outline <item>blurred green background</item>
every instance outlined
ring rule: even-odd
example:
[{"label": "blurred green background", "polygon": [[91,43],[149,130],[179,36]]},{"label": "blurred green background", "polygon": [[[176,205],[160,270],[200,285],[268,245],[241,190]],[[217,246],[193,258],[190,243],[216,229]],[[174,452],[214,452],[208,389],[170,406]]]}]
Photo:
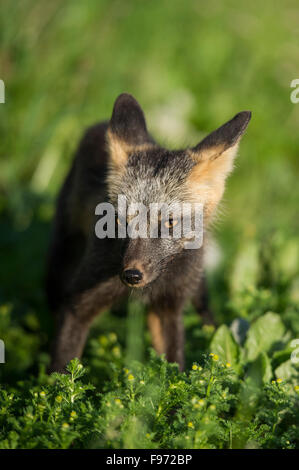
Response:
[{"label": "blurred green background", "polygon": [[[0,78],[6,83],[6,103],[0,105],[0,293],[3,312],[12,311],[12,324],[1,332],[13,346],[16,342],[25,353],[11,353],[10,368],[12,374],[16,374],[19,366],[23,370],[35,363],[35,351],[47,351],[51,327],[50,316],[45,303],[42,280],[46,250],[55,197],[72,160],[72,154],[85,128],[97,121],[109,117],[116,97],[125,91],[133,94],[141,104],[147,117],[149,129],[160,143],[172,147],[194,144],[239,111],[249,109],[253,117],[242,143],[235,171],[229,181],[219,221],[214,232],[217,243],[212,256],[219,258],[217,266],[211,265],[209,279],[212,306],[219,321],[229,321],[241,313],[229,307],[231,296],[242,280],[249,286],[262,286],[269,289],[271,302],[277,296],[276,310],[286,308],[278,279],[281,265],[288,278],[288,287],[298,301],[298,232],[299,168],[298,159],[299,137],[299,106],[290,102],[290,82],[299,76],[298,64],[299,50],[299,10],[297,1],[241,2],[237,1],[153,0],[87,0],[83,2],[66,0],[14,0],[2,0],[0,8]],[[125,329],[123,317],[118,313],[99,320],[99,329]]]}]

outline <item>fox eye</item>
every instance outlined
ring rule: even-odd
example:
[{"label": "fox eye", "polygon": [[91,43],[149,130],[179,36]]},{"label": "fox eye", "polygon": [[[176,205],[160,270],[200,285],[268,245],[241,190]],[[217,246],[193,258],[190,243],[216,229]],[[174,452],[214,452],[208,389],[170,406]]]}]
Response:
[{"label": "fox eye", "polygon": [[167,228],[172,228],[176,226],[178,222],[178,220],[176,219],[170,219],[164,222],[164,226]]}]

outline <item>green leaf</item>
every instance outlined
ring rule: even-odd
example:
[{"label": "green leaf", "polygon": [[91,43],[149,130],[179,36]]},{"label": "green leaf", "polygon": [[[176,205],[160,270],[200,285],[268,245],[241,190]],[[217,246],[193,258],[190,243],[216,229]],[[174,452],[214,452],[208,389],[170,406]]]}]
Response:
[{"label": "green leaf", "polygon": [[260,353],[270,351],[276,343],[280,343],[285,332],[285,327],[281,320],[279,315],[271,312],[268,312],[253,323],[248,332],[247,339],[245,343],[245,356],[248,361],[254,361],[258,357]]},{"label": "green leaf", "polygon": [[216,331],[210,344],[210,351],[218,355],[220,359],[224,362],[229,362],[235,370],[239,369],[238,365],[239,349],[238,345],[234,339],[232,333],[226,325],[222,325]]},{"label": "green leaf", "polygon": [[249,422],[254,414],[255,413],[259,398],[261,396],[264,384],[270,381],[272,377],[272,370],[269,358],[265,352],[259,354],[258,358],[250,364],[240,390],[240,397],[237,414]]},{"label": "green leaf", "polygon": [[272,357],[272,363],[273,369],[277,369],[281,364],[285,362],[290,358],[293,351],[293,350],[290,346],[280,351],[275,351]]},{"label": "green leaf", "polygon": [[231,277],[231,288],[233,293],[242,292],[246,288],[256,285],[257,281],[259,265],[258,258],[258,246],[253,242],[251,242],[242,247],[238,255],[237,256]]},{"label": "green leaf", "polygon": [[264,383],[266,383],[270,381],[272,377],[272,370],[270,360],[265,352],[261,352],[254,362],[250,363],[246,376],[251,378],[252,383],[254,383],[256,387],[260,387]]},{"label": "green leaf", "polygon": [[299,369],[295,364],[294,365],[290,359],[289,360],[283,363],[278,367],[275,370],[275,376],[282,379],[286,381],[291,381],[289,380],[294,379],[298,380],[299,378]]},{"label": "green leaf", "polygon": [[290,279],[298,273],[299,257],[299,248],[297,239],[291,239],[283,242],[282,245],[278,251],[277,255],[275,260],[279,268],[281,273],[282,273]]}]

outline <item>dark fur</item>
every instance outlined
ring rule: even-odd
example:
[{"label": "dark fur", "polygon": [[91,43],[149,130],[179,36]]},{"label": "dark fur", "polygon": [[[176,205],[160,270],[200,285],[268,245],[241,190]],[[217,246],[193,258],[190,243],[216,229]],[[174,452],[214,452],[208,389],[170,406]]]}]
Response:
[{"label": "dark fur", "polygon": [[[213,133],[195,148],[188,151],[168,151],[158,146],[147,132],[144,116],[139,104],[130,95],[122,94],[116,101],[110,123],[101,123],[90,128],[82,139],[71,169],[59,195],[48,262],[47,281],[47,293],[50,307],[56,315],[56,332],[50,369],[63,371],[65,366],[72,358],[81,356],[91,322],[98,313],[130,293],[131,289],[120,280],[124,266],[142,265],[147,283],[138,291],[149,307],[149,323],[154,345],[159,353],[165,352],[168,360],[178,362],[183,367],[183,338],[182,311],[187,300],[195,297],[197,306],[200,302],[199,295],[202,274],[202,263],[203,249],[193,250],[183,250],[181,241],[154,239],[97,239],[94,231],[96,220],[94,212],[97,203],[107,201],[116,202],[117,194],[125,194],[130,202],[178,202],[194,200],[188,180],[195,167],[200,164],[206,148],[218,147],[216,157],[235,144],[247,126],[250,116],[249,112],[243,112]],[[210,218],[210,212],[205,212],[206,224]],[[125,164],[118,165],[118,159],[125,159]]]}]

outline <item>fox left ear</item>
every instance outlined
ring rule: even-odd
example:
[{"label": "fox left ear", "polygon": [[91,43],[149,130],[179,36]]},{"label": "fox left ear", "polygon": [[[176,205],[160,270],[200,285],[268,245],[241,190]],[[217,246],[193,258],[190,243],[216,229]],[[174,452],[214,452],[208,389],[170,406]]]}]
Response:
[{"label": "fox left ear", "polygon": [[225,180],[228,175],[232,170],[234,161],[240,140],[246,129],[251,118],[251,111],[244,111],[239,113],[232,119],[207,136],[195,147],[190,150],[190,155],[196,164],[191,171],[188,183],[192,186],[191,191],[200,194],[203,200],[210,205],[210,210],[213,210],[223,195]]},{"label": "fox left ear", "polygon": [[113,163],[118,166],[126,163],[129,153],[134,150],[140,150],[153,142],[147,130],[144,114],[139,104],[131,94],[123,93],[116,99],[113,110],[107,134],[110,157]]}]

